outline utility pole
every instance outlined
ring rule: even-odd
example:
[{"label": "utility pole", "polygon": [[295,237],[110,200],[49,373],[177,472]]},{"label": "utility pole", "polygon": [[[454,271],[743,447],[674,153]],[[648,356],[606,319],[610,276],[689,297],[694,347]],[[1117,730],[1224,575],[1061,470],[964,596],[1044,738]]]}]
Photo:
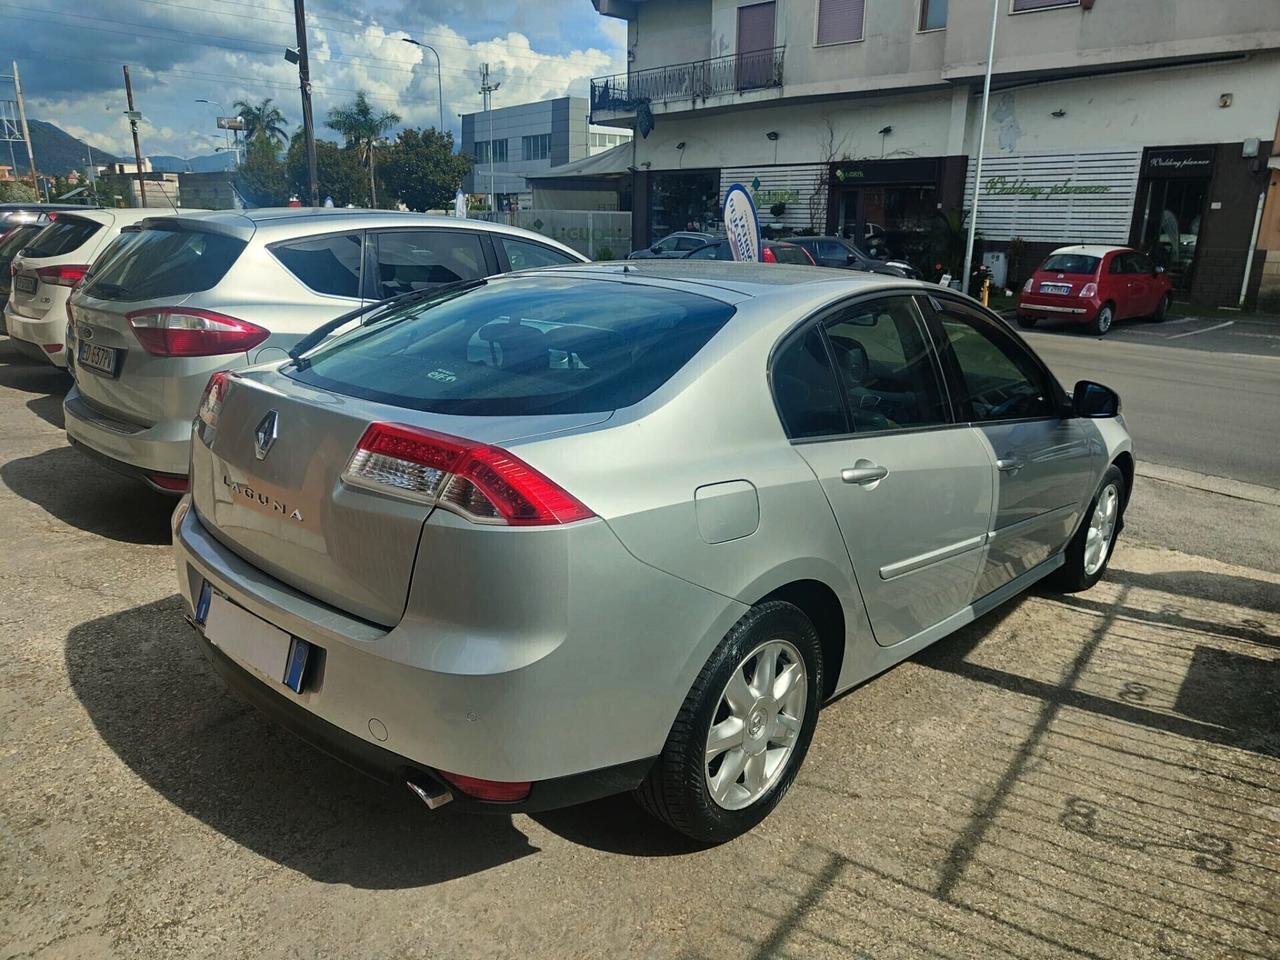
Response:
[{"label": "utility pole", "polygon": [[973,260],[981,183],[989,109],[989,103],[997,29],[999,19],[1001,0],[993,0],[993,9],[989,43],[989,49],[982,101],[982,114],[978,142],[971,213],[961,290],[968,294]]},{"label": "utility pole", "polygon": [[489,174],[490,184],[490,204],[491,212],[496,215],[497,209],[494,172],[494,152],[492,105],[492,94],[500,87],[500,83],[490,83],[490,76],[489,63],[483,63],[481,70],[482,85],[480,90],[484,99],[484,108],[488,115],[489,138],[488,143]]},{"label": "utility pole", "polygon": [[12,63],[12,69],[15,92],[15,97],[20,121],[22,136],[25,142],[29,168],[29,172],[33,188],[39,197],[40,193],[37,178],[37,174],[25,110],[25,104],[20,82],[18,66],[15,59]]},{"label": "utility pole", "polygon": [[127,101],[128,111],[127,115],[130,123],[135,154],[136,168],[136,174],[138,183],[141,208],[147,208],[145,181],[143,177],[142,160],[138,131],[138,121],[141,116],[135,109],[129,69],[128,65],[124,65],[123,70]]},{"label": "utility pole", "polygon": [[294,4],[299,78],[302,104],[304,145],[307,164],[309,204],[313,207],[319,207],[319,193],[317,169],[317,160],[313,120],[305,19],[304,0],[294,0]]}]

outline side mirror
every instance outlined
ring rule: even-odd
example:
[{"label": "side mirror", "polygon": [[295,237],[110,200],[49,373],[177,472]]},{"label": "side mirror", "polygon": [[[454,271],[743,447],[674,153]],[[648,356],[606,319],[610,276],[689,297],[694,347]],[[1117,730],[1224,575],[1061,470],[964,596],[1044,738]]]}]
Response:
[{"label": "side mirror", "polygon": [[1072,396],[1072,410],[1074,415],[1081,418],[1100,419],[1113,418],[1119,415],[1121,407],[1120,397],[1115,391],[1099,383],[1082,380],[1075,385]]},{"label": "side mirror", "polygon": [[856,264],[858,262],[858,258],[856,254],[848,253],[846,259],[846,263],[850,265]]},{"label": "side mirror", "polygon": [[1158,276],[1164,274],[1166,271],[1165,267],[1157,265],[1154,269],[1154,274]]}]

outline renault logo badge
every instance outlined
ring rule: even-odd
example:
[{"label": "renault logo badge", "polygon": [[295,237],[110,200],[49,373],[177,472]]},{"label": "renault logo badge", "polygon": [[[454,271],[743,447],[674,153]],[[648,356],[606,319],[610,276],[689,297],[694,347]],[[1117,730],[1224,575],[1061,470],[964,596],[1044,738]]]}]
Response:
[{"label": "renault logo badge", "polygon": [[255,434],[255,455],[258,460],[264,460],[277,438],[278,415],[275,410],[271,410],[263,418],[256,427]]}]

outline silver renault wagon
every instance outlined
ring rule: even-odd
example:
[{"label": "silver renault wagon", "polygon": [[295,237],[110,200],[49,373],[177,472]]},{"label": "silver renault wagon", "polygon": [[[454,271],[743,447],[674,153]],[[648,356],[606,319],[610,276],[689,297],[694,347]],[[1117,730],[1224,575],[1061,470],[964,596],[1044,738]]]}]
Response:
[{"label": "silver renault wagon", "polygon": [[172,518],[178,579],[190,618],[217,670],[251,702],[316,745],[387,782],[404,783],[432,807],[451,800],[506,810],[537,810],[631,790],[656,817],[700,841],[723,841],[753,827],[779,803],[803,762],[822,702],[890,667],[1043,579],[1068,592],[1090,588],[1104,573],[1131,489],[1135,460],[1114,392],[1084,381],[1069,396],[1022,339],[968,297],[916,281],[800,267],[657,261],[550,269],[455,285],[368,315],[359,327],[324,342],[308,337],[287,361],[212,377],[194,423],[191,488]]}]

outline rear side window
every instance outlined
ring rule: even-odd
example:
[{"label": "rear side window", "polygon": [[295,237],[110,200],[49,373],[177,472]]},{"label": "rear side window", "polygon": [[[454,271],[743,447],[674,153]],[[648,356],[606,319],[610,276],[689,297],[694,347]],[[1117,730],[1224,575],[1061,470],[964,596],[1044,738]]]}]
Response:
[{"label": "rear side window", "polygon": [[334,339],[306,355],[287,373],[298,380],[343,394],[418,410],[459,415],[498,416],[604,412],[640,402],[679,371],[730,319],[735,308],[721,301],[676,290],[600,280],[512,276],[390,311],[378,322]]},{"label": "rear side window", "polygon": [[713,243],[699,248],[691,252],[686,259],[695,260],[732,260],[727,243]]},{"label": "rear side window", "polygon": [[795,439],[840,435],[849,432],[834,370],[830,362],[819,328],[815,326],[783,347],[774,362],[771,377],[777,407],[788,437]]},{"label": "rear side window", "polygon": [[812,265],[808,255],[800,247],[792,245],[780,245],[773,248],[774,255],[779,263],[808,265]]},{"label": "rear side window", "polygon": [[565,265],[580,262],[571,256],[553,248],[532,242],[499,235],[500,241],[506,253],[513,271],[531,268]]},{"label": "rear side window", "polygon": [[362,257],[362,233],[354,232],[274,244],[270,249],[287,270],[306,286],[317,293],[359,299]]},{"label": "rear side window", "polygon": [[101,229],[102,225],[93,221],[74,217],[59,217],[40,232],[25,249],[24,257],[39,258],[58,256],[74,251],[85,243]]},{"label": "rear side window", "polygon": [[1100,267],[1101,258],[1078,254],[1055,254],[1047,258],[1041,268],[1043,271],[1083,275],[1095,275]]},{"label": "rear side window", "polygon": [[177,296],[208,290],[220,282],[246,245],[243,241],[219,234],[177,229],[156,228],[144,230],[132,236],[125,234],[118,241],[122,246],[109,248],[110,258],[101,258],[86,293],[94,298],[111,301],[138,301]]},{"label": "rear side window", "polygon": [[394,230],[377,233],[376,276],[376,299],[386,299],[414,291],[448,283],[481,278],[489,273],[479,235],[466,230]]}]

